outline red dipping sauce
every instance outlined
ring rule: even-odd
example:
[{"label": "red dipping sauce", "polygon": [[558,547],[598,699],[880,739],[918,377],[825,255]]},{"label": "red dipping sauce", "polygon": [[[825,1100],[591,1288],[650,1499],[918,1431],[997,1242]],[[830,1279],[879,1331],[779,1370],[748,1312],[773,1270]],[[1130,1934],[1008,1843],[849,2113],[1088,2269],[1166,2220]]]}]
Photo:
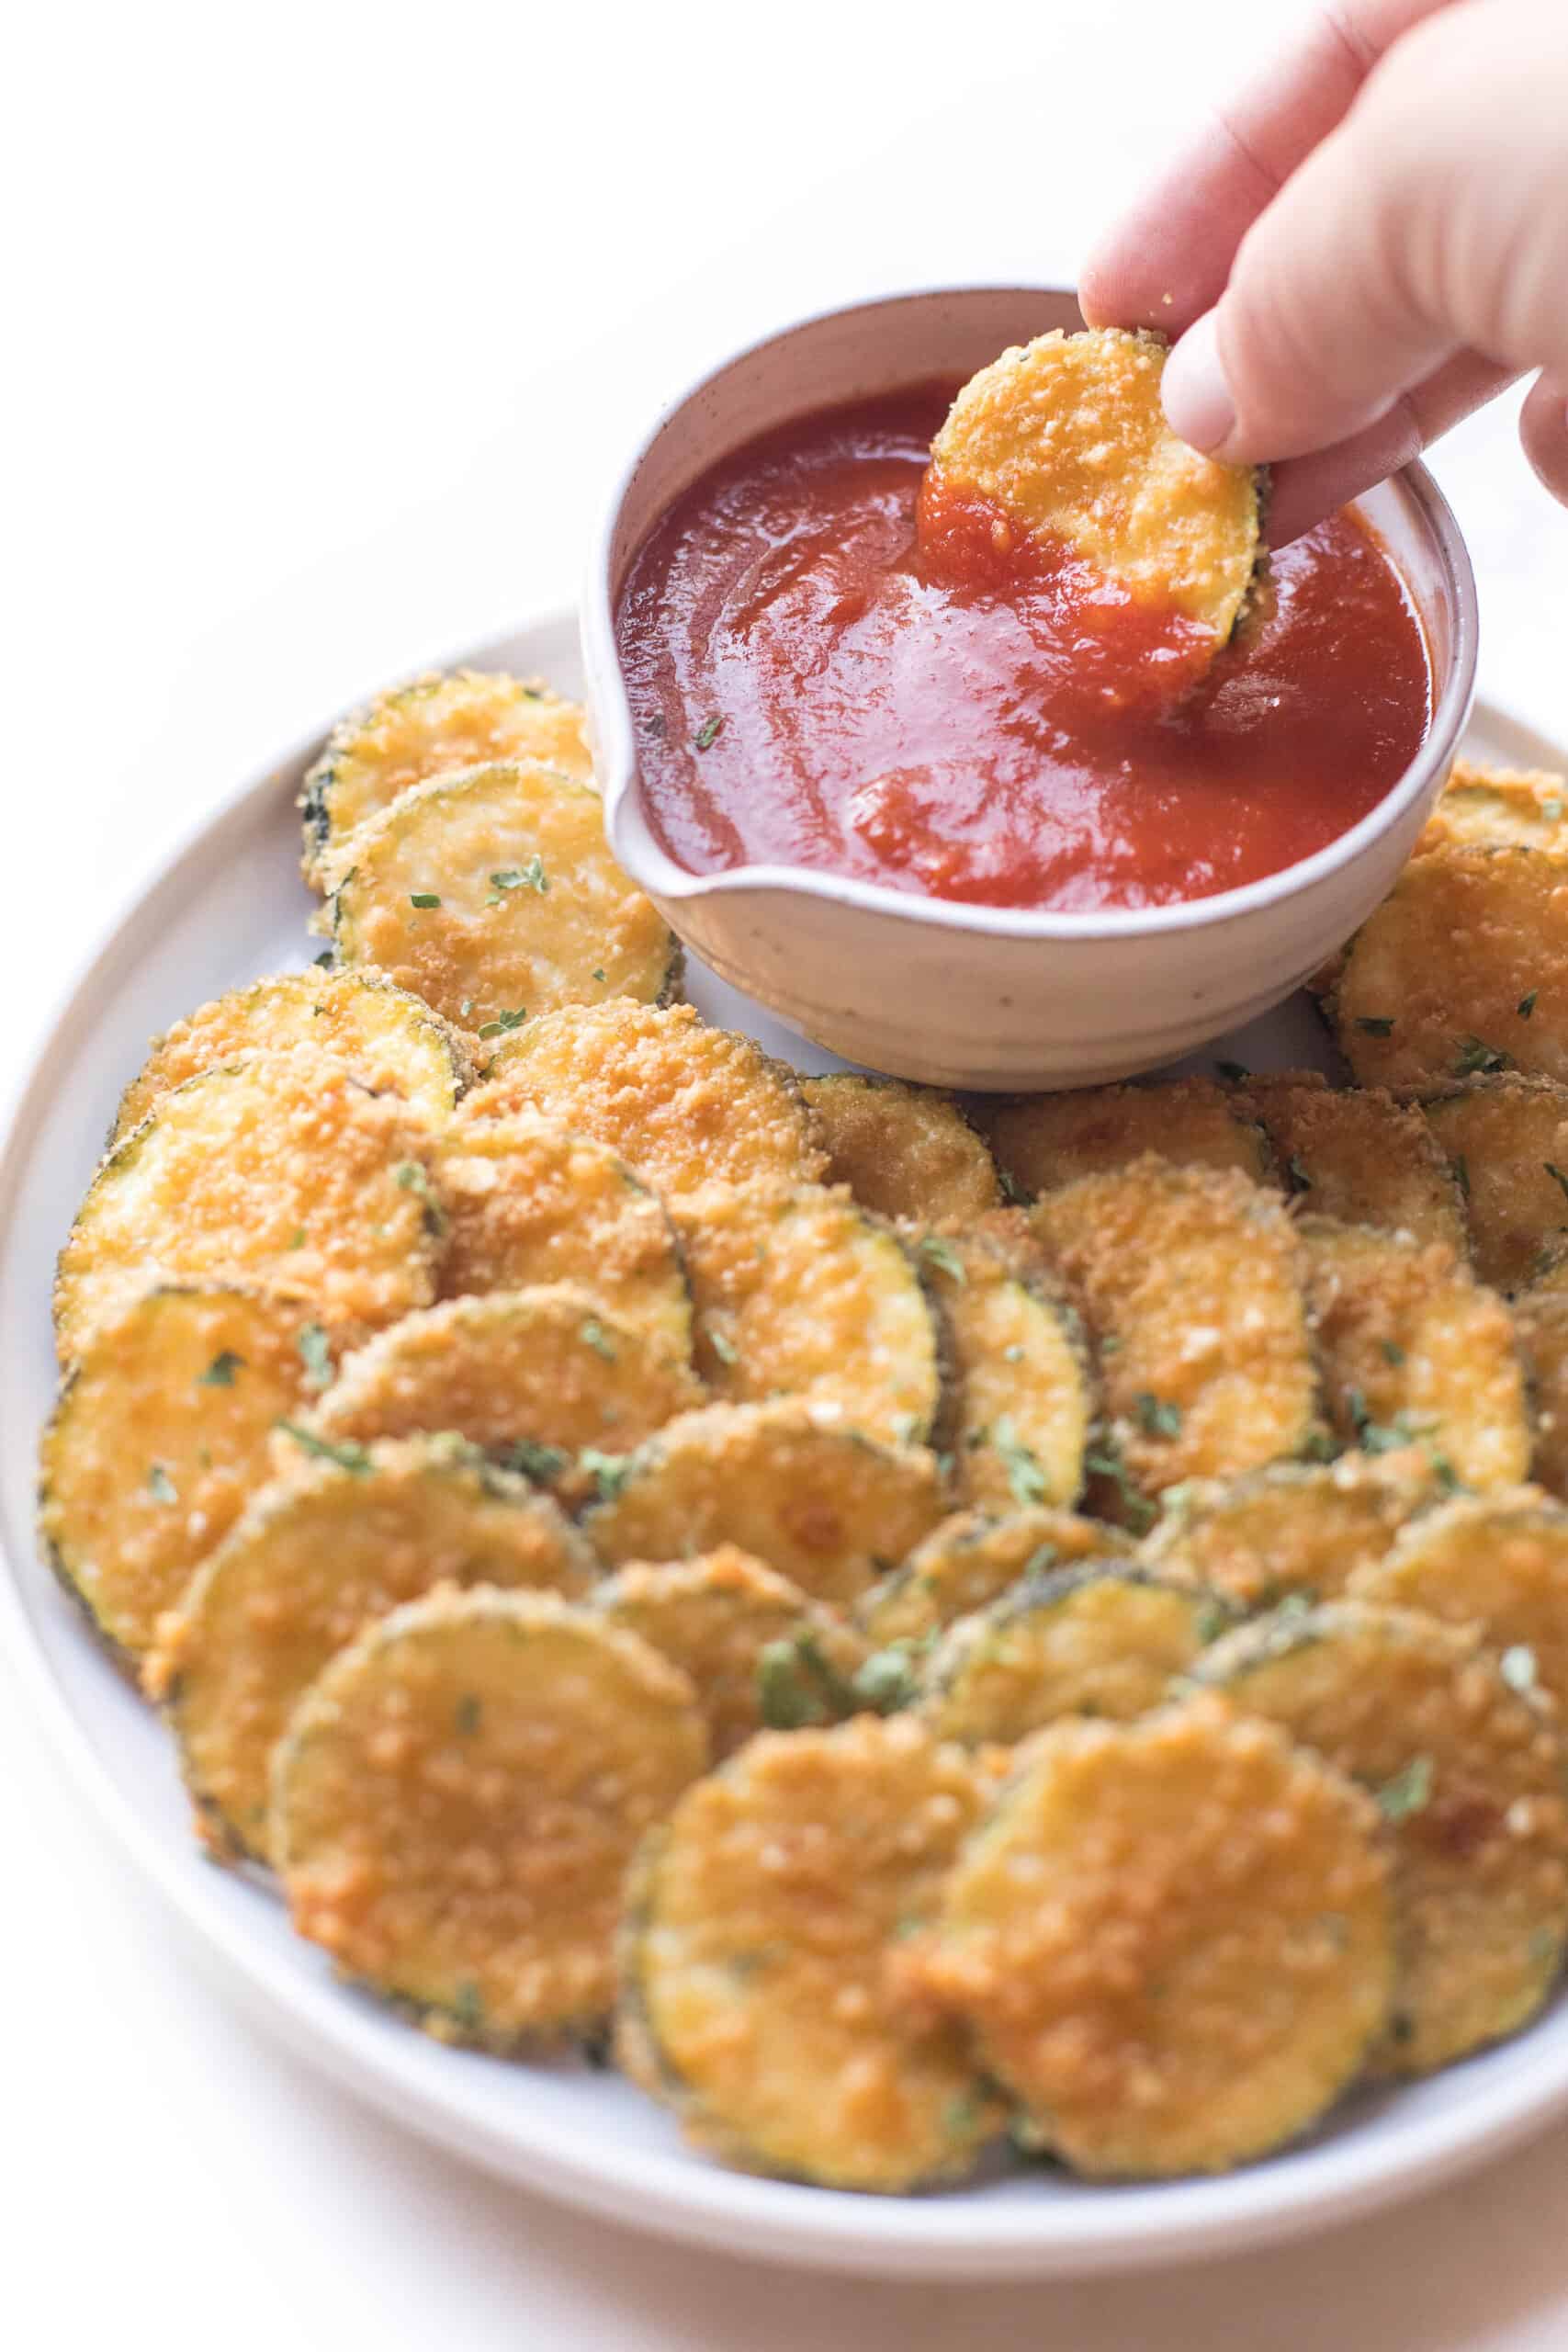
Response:
[{"label": "red dipping sauce", "polygon": [[1022,543],[983,502],[919,502],[931,441],[952,393],[932,386],[807,416],[744,447],[700,479],[659,523],[635,559],[615,620],[647,808],[657,837],[678,865],[699,874],[761,863],[815,868],[942,899],[1060,910],[1150,907],[1202,897],[1272,874],[1333,842],[1382,798],[1418,751],[1431,716],[1431,673],[1422,626],[1393,561],[1352,511],[1335,515],[1273,558],[1274,597],[1216,658],[1194,625],[1139,604],[1071,557]]}]

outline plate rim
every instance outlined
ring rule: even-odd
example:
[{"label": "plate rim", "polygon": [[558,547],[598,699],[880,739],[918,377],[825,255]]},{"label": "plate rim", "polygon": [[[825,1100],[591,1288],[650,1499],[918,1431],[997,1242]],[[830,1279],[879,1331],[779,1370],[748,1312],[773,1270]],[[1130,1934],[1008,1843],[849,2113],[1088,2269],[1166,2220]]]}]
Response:
[{"label": "plate rim", "polygon": [[[1430,2189],[1533,2135],[1568,2109],[1568,2037],[1524,2080],[1485,2085],[1447,2114],[1417,2119],[1361,2150],[1355,2129],[1282,2162],[1193,2182],[1089,2186],[1069,2200],[987,2203],[924,2196],[876,2199],[693,2164],[674,2166],[662,2153],[586,2134],[577,2146],[520,2102],[506,2129],[424,2083],[378,2015],[367,2015],[332,1979],[296,1976],[180,1867],[167,1842],[122,1791],[56,1674],[33,1617],[11,1531],[0,1526],[0,1638],[34,1718],[87,1809],[168,1906],[200,1959],[217,1962],[244,2010],[334,2083],[423,2139],[554,2200],[682,2243],[780,2263],[871,2276],[1015,2278],[1126,2273],[1305,2235]],[[9,1237],[56,1071],[70,1065],[107,971],[138,954],[165,903],[186,890],[295,781],[321,741],[320,733],[194,816],[162,858],[122,892],[54,998],[0,1106],[0,1238]],[[571,611],[552,606],[500,637],[424,667],[506,664],[527,659],[525,641],[570,628]],[[1560,764],[1566,754],[1540,730],[1483,700],[1473,718],[1523,763]]]}]

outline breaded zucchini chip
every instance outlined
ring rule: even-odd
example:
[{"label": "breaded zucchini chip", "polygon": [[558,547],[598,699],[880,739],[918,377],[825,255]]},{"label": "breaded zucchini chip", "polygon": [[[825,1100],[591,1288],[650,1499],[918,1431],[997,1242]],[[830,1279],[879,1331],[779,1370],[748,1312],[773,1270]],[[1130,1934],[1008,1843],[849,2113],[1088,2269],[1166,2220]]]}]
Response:
[{"label": "breaded zucchini chip", "polygon": [[328,1951],[342,1973],[411,2008],[437,2038],[502,2051],[595,2028],[615,2000],[615,1943],[626,1869],[643,1837],[705,1767],[704,1727],[686,1679],[636,1637],[544,1593],[443,1590],[394,1611],[333,1659],[300,1705],[277,1752],[273,1785],[279,1869],[296,1929]]},{"label": "breaded zucchini chip", "polygon": [[1528,1693],[1511,1688],[1495,1658],[1472,1635],[1422,1613],[1343,1599],[1299,1612],[1285,1611],[1238,1630],[1207,1652],[1195,1671],[1200,1682],[1224,1690],[1236,1709],[1269,1718],[1373,1793],[1392,1834],[1401,1983],[1379,2063],[1385,2071],[1423,2075],[1517,2029],[1540,2007],[1560,1967],[1568,1923],[1568,1811],[1563,1799],[1563,1751],[1548,1713]]},{"label": "breaded zucchini chip", "polygon": [[1269,1606],[1294,1593],[1316,1599],[1337,1596],[1358,1571],[1382,1559],[1412,1517],[1433,1502],[1440,1491],[1427,1452],[1413,1446],[1373,1457],[1355,1452],[1326,1464],[1277,1464],[1228,1483],[1196,1482],[1167,1497],[1167,1511],[1143,1547],[1143,1558],[1164,1573],[1213,1589],[1246,1608]]},{"label": "breaded zucchini chip", "polygon": [[866,1434],[893,1442],[922,1441],[931,1434],[942,1400],[939,1329],[915,1264],[892,1230],[857,1207],[846,1189],[711,1186],[699,1201],[676,1213],[694,1312],[696,1365],[718,1396],[739,1403],[796,1395]]},{"label": "breaded zucchini chip", "polygon": [[1042,1194],[1083,1176],[1119,1170],[1151,1151],[1181,1166],[1237,1170],[1261,1184],[1275,1181],[1274,1162],[1262,1126],[1243,1099],[1207,1078],[1192,1077],[1171,1081],[1104,1086],[976,1105],[975,1114],[1015,1193]]},{"label": "breaded zucchini chip", "polygon": [[1510,1074],[1476,1078],[1423,1105],[1433,1137],[1458,1174],[1467,1211],[1472,1251],[1479,1278],[1506,1292],[1514,1293],[1537,1278],[1550,1254],[1560,1249],[1568,1234],[1568,1085]]},{"label": "breaded zucchini chip", "polygon": [[1159,388],[1168,349],[1162,338],[1147,333],[1098,328],[1067,335],[1056,330],[1008,351],[963,387],[932,446],[932,474],[945,490],[986,497],[1034,537],[1061,544],[1126,587],[1138,601],[1172,609],[1226,641],[1242,613],[1265,553],[1261,537],[1261,478],[1257,469],[1224,464],[1198,454],[1172,432],[1164,416]]},{"label": "breaded zucchini chip", "polygon": [[1568,1081],[1568,862],[1527,847],[1439,849],[1408,863],[1393,891],[1357,933],[1328,1006],[1339,1045],[1359,1082],[1418,1095],[1431,1094],[1451,1080],[1512,1069]]},{"label": "breaded zucchini chip", "polygon": [[728,1544],[699,1557],[660,1564],[631,1563],[600,1584],[592,1600],[612,1621],[648,1643],[689,1677],[706,1724],[712,1758],[721,1761],[763,1727],[764,1718],[760,1668],[770,1645],[810,1644],[832,1682],[848,1682],[865,1660],[865,1644],[849,1626],[762,1562]]},{"label": "breaded zucchini chip", "polygon": [[1520,845],[1542,849],[1562,856],[1568,850],[1568,779],[1550,772],[1497,769],[1462,758],[1455,761],[1447,784],[1416,845],[1415,856],[1446,847]]},{"label": "breaded zucchini chip", "polygon": [[209,1002],[155,1040],[148,1061],[121,1098],[110,1147],[182,1081],[241,1053],[312,1047],[343,1062],[366,1087],[397,1093],[437,1127],[445,1125],[474,1072],[473,1056],[462,1036],[419,999],[378,975],[314,970],[276,975]]},{"label": "breaded zucchini chip", "polygon": [[814,1599],[840,1606],[852,1602],[882,1573],[905,1557],[942,1516],[943,1499],[935,1458],[922,1448],[883,1446],[795,1399],[758,1405],[721,1405],[681,1416],[628,1459],[598,1464],[601,1500],[584,1518],[583,1530],[606,1567],[638,1560],[670,1560],[732,1544],[760,1558]]},{"label": "breaded zucchini chip", "polygon": [[914,1548],[902,1566],[870,1588],[856,1609],[856,1621],[869,1639],[879,1645],[923,1644],[945,1627],[998,1600],[1026,1576],[1043,1576],[1054,1568],[1081,1561],[1114,1560],[1130,1556],[1131,1545],[1122,1533],[1102,1522],[1056,1509],[1035,1508],[996,1519],[975,1511],[945,1519]]},{"label": "breaded zucchini chip", "polygon": [[146,1678],[179,1739],[184,1771],[209,1842],[227,1855],[271,1856],[267,1778],[272,1751],[299,1698],[329,1659],[369,1622],[439,1584],[543,1587],[580,1595],[592,1584],[592,1560],[581,1538],[550,1499],[449,1436],[374,1446],[308,1444],[300,1463],[258,1492],[221,1544],[202,1564],[178,1609],[163,1619]]},{"label": "breaded zucchini chip", "polygon": [[1001,1205],[1002,1194],[997,1170],[985,1142],[950,1094],[893,1080],[841,1072],[802,1079],[799,1090],[813,1114],[829,1154],[829,1181],[847,1185],[861,1206],[887,1217],[929,1220],[972,1219]]},{"label": "breaded zucchini chip", "polygon": [[689,1358],[693,1335],[690,1296],[676,1234],[658,1197],[616,1153],[526,1113],[511,1117],[464,1123],[436,1146],[435,1172],[448,1223],[439,1285],[445,1297],[457,1297],[570,1281],[591,1293],[615,1318],[663,1340],[679,1357]]},{"label": "breaded zucchini chip", "polygon": [[1064,1715],[1130,1720],[1159,1703],[1173,1678],[1189,1668],[1205,1643],[1225,1630],[1234,1613],[1218,1596],[1129,1564],[1089,1562],[1026,1577],[1001,1597],[952,1626],[922,1668],[919,1713],[936,1736],[971,1747],[1014,1744]]},{"label": "breaded zucchini chip", "polygon": [[1436,1618],[1475,1629],[1500,1656],[1504,1677],[1515,1689],[1540,1689],[1562,1704],[1568,1702],[1568,1510],[1534,1487],[1455,1498],[1407,1528],[1386,1556],[1359,1567],[1350,1583],[1351,1594],[1370,1601],[1423,1611]]},{"label": "breaded zucchini chip", "polygon": [[39,1451],[39,1531],[53,1566],[113,1647],[133,1661],[148,1648],[160,1613],[178,1600],[198,1562],[223,1537],[254,1490],[270,1476],[270,1433],[333,1372],[326,1336],[304,1305],[235,1287],[164,1285],[137,1295],[95,1330],[65,1377]]},{"label": "breaded zucchini chip", "polygon": [[1213,1699],[1200,1699],[1126,1724],[1060,1723],[1031,1742],[948,1883],[937,1933],[909,1957],[926,1990],[975,2030],[983,2064],[1021,2105],[1028,2136],[1089,2177],[1113,2178],[1220,2172],[1290,2142],[1349,2085],[1387,2018],[1395,1971],[1389,1874],[1374,1807],[1360,1791],[1265,1723],[1238,1720]]},{"label": "breaded zucchini chip", "polygon": [[428,673],[386,693],[338,723],[302,786],[306,875],[319,888],[330,893],[352,855],[344,845],[361,824],[378,815],[403,792],[436,775],[500,760],[539,761],[586,786],[593,780],[581,707],[554,695],[540,681],[524,682],[503,673],[461,671]]},{"label": "breaded zucchini chip", "polygon": [[580,1453],[628,1449],[703,1398],[702,1385],[661,1340],[607,1317],[589,1291],[565,1283],[452,1300],[408,1317],[349,1356],[309,1419],[313,1431],[334,1442],[403,1437],[421,1431],[452,1430],[543,1483],[579,1492],[584,1474],[575,1468]]},{"label": "breaded zucchini chip", "polygon": [[429,1130],[400,1099],[372,1093],[337,1060],[302,1047],[221,1063],[176,1087],[108,1153],[93,1180],[60,1259],[55,1291],[57,1338],[62,1361],[80,1353],[94,1325],[155,1276],[179,1282],[233,1281],[277,1288],[310,1300],[321,1323],[345,1339],[378,1328],[433,1299],[443,1218],[431,1175]]},{"label": "breaded zucchini chip", "polygon": [[374,967],[485,1039],[508,1034],[530,1015],[618,997],[661,1003],[679,991],[682,950],[656,908],[615,864],[604,839],[602,806],[592,789],[537,763],[512,762],[459,771],[416,786],[359,831],[333,898],[333,944],[340,967]]},{"label": "breaded zucchini chip", "polygon": [[1441,1241],[1462,1257],[1467,1246],[1463,1196],[1456,1175],[1416,1109],[1398,1104],[1383,1088],[1332,1090],[1317,1071],[1248,1077],[1236,1092],[1267,1135],[1288,1190],[1302,1209],[1354,1223],[1408,1232],[1420,1241]]},{"label": "breaded zucchini chip", "polygon": [[1528,1291],[1514,1302],[1514,1319],[1534,1417],[1535,1442],[1530,1475],[1555,1495],[1568,1499],[1568,1291]]},{"label": "breaded zucchini chip", "polygon": [[1522,1364],[1507,1307],[1443,1247],[1321,1218],[1304,1218],[1300,1227],[1326,1404],[1334,1428],[1343,1442],[1378,1453],[1421,1443],[1439,1476],[1475,1488],[1514,1485],[1528,1476],[1532,1438]]},{"label": "breaded zucchini chip", "polygon": [[910,1238],[942,1317],[955,1387],[955,1408],[943,1431],[953,1450],[952,1481],[957,1498],[968,1507],[999,1512],[1043,1504],[1070,1505],[1081,1491],[1098,1399],[1077,1314],[1058,1295],[1049,1278],[1016,1270],[1006,1248],[985,1238],[911,1230]]},{"label": "breaded zucchini chip", "polygon": [[1226,1477],[1303,1451],[1316,1431],[1317,1386],[1295,1232],[1280,1202],[1236,1171],[1182,1168],[1150,1154],[1123,1169],[1089,1176],[1044,1195],[1032,1214],[1035,1229],[1081,1303],[1099,1352],[1110,1430],[1089,1461],[1110,1504],[1105,1481],[1121,1487],[1121,1508],[1140,1529],[1151,1520],[1148,1500],[1191,1477]]},{"label": "breaded zucchini chip", "polygon": [[464,1117],[479,1121],[529,1108],[618,1152],[672,1205],[713,1183],[798,1182],[824,1177],[828,1165],[795,1074],[740,1034],[706,1026],[691,1006],[651,1007],[626,1002],[562,1012],[528,1024],[498,1045],[488,1079],[464,1103]]},{"label": "breaded zucchini chip", "polygon": [[842,2188],[890,2192],[962,2175],[1005,2120],[1002,2107],[977,2078],[964,2033],[919,2002],[901,1999],[894,1962],[898,1941],[931,1916],[963,1838],[981,1809],[976,1776],[959,1751],[936,1745],[915,1723],[863,1717],[834,1730],[762,1736],[682,1799],[667,1826],[643,1846],[631,1877],[622,1943],[617,2055],[635,2081],[678,2111],[688,2138],[730,2164]]}]

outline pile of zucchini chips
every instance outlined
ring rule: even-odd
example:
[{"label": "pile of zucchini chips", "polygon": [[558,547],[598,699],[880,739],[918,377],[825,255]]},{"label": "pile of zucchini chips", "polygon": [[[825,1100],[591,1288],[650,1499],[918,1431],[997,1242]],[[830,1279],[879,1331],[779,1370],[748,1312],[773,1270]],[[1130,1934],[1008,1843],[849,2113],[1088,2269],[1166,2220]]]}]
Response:
[{"label": "pile of zucchini chips", "polygon": [[135,1080],[60,1261],[56,1305],[63,1383],[41,1450],[41,1528],[58,1572],[164,1713],[209,1848],[276,1873],[299,1933],[434,2034],[500,2052],[607,2051],[719,2158],[840,2188],[900,2192],[1034,2151],[1095,2178],[1219,2171],[1288,2143],[1359,2080],[1425,2075],[1520,2027],[1553,1985],[1568,1933],[1568,1809],[1559,1708],[1568,1679],[1568,827],[1561,780],[1459,769],[1401,882],[1321,985],[1354,1085],[1243,1072],[970,1105],[890,1080],[797,1076],[681,1002],[677,944],[606,854],[577,709],[534,684],[462,672],[418,681],[341,725],[307,783],[307,870],[325,897],[333,944],[319,967],[256,981],[173,1026]]}]

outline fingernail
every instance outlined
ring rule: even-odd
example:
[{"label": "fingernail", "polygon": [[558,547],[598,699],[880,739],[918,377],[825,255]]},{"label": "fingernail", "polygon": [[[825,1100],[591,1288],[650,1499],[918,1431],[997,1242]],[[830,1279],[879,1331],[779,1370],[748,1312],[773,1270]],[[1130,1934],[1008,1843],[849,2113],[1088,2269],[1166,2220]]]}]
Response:
[{"label": "fingernail", "polygon": [[1219,354],[1216,326],[1217,313],[1211,309],[1190,328],[1169,355],[1162,377],[1162,398],[1167,419],[1176,435],[1201,452],[1212,453],[1226,442],[1235,427],[1235,409]]}]

